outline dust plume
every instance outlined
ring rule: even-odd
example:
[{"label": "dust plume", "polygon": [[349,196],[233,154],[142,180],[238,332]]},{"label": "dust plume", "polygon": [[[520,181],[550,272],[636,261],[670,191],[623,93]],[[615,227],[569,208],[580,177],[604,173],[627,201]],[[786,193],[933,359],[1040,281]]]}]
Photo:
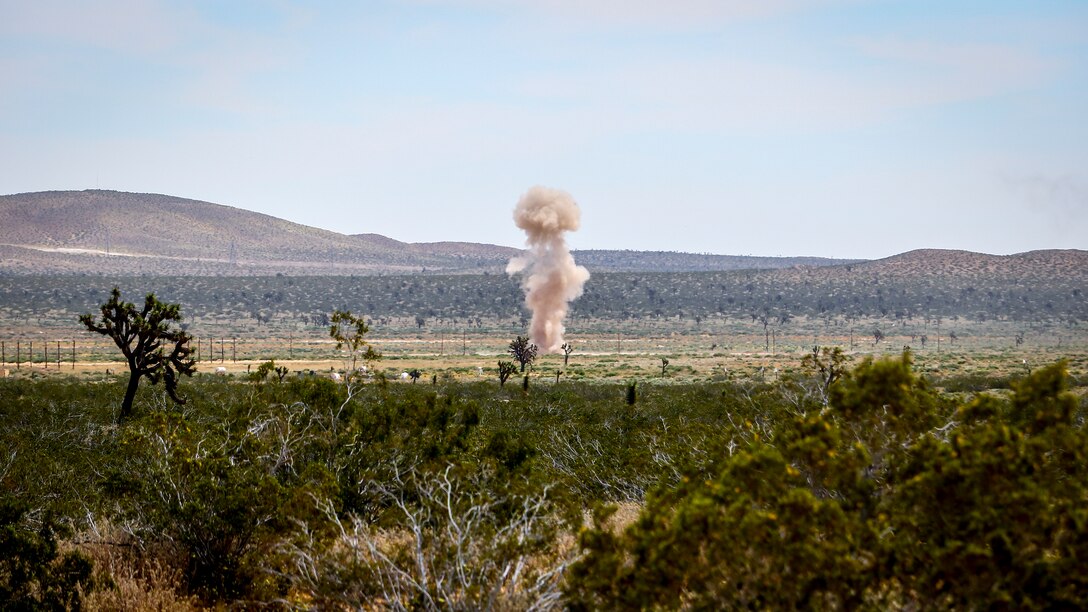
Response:
[{"label": "dust plume", "polygon": [[517,226],[526,232],[528,251],[526,255],[511,259],[506,270],[508,274],[523,272],[522,286],[526,294],[526,304],[531,311],[530,338],[543,352],[558,352],[563,343],[564,321],[571,301],[582,295],[584,285],[590,276],[585,267],[576,265],[564,238],[564,232],[580,229],[580,209],[571,196],[563,191],[534,185],[519,201],[514,211],[514,219]]}]

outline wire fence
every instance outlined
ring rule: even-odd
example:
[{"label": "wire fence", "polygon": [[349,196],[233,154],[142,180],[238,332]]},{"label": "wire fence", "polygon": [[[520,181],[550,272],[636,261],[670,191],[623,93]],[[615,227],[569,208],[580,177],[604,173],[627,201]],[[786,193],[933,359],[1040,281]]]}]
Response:
[{"label": "wire fence", "polygon": [[[698,335],[645,335],[637,333],[603,333],[570,336],[578,355],[661,355],[695,353],[717,356],[737,351],[787,355],[810,350],[813,344],[840,346],[849,351],[872,353],[898,352],[907,344],[920,353],[968,350],[996,346],[1012,347],[1006,338],[970,336],[957,339],[930,336],[928,342],[918,342],[916,337],[890,335],[886,340],[876,343],[872,337],[842,333],[816,336],[807,334],[709,333]],[[263,362],[267,360],[320,362],[351,359],[344,349],[338,350],[330,338],[317,334],[278,336],[194,336],[191,342],[192,355],[201,365]],[[124,363],[123,357],[115,344],[108,338],[87,335],[67,338],[29,337],[25,334],[0,338],[0,365],[5,369],[40,368],[46,370],[74,370],[81,366]],[[451,331],[367,338],[384,355],[393,359],[419,356],[464,357],[480,356],[490,359],[507,354],[510,335],[501,333]],[[1050,345],[1069,346],[1069,339],[1083,346],[1084,337],[1040,339],[1025,344],[1024,350]]]},{"label": "wire fence", "polygon": [[[74,370],[80,365],[104,363],[121,363],[125,360],[116,345],[107,339],[78,338],[35,339],[14,338],[0,340],[0,365],[7,369],[37,368],[47,370]],[[199,363],[233,363],[282,359],[321,360],[338,358],[339,354],[331,341],[313,338],[296,339],[292,338],[244,338],[210,337],[206,338],[195,338],[191,341],[192,355]]]}]

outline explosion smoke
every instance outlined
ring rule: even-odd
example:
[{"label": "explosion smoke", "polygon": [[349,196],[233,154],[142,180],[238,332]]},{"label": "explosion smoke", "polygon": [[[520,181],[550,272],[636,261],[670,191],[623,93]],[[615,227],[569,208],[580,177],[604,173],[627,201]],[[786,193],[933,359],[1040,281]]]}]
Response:
[{"label": "explosion smoke", "polygon": [[584,285],[590,276],[585,267],[576,265],[563,236],[564,232],[577,230],[580,226],[580,209],[571,196],[563,191],[534,185],[519,201],[514,211],[514,219],[517,226],[526,232],[528,251],[527,255],[511,259],[506,270],[509,275],[524,271],[522,285],[526,295],[526,304],[532,312],[530,327],[530,338],[543,352],[558,352],[563,344],[564,322],[571,301],[582,295]]}]

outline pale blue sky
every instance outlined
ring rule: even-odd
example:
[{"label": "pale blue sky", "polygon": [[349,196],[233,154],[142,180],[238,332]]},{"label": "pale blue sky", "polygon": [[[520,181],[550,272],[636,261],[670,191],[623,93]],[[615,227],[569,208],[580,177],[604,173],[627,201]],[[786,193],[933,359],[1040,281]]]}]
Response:
[{"label": "pale blue sky", "polygon": [[463,240],[521,246],[510,214],[519,196],[535,183],[568,190],[583,207],[583,229],[569,238],[574,248],[616,248],[766,255],[812,255],[877,258],[917,248],[956,248],[1003,254],[1043,248],[1088,248],[1088,2],[787,0],[737,1],[422,0],[398,2],[204,2],[0,0],[0,193],[97,187],[171,194],[235,206],[345,233],[375,232],[406,241]]}]

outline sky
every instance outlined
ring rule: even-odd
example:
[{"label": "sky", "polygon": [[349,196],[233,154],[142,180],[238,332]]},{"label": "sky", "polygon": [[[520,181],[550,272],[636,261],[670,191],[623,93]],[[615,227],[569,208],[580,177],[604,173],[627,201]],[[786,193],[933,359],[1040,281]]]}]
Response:
[{"label": "sky", "polygon": [[948,248],[1002,254],[1052,248],[1088,248],[1088,2],[973,0],[669,0],[425,0],[337,2],[97,0],[0,0],[0,194],[94,188],[168,194],[229,205],[347,234],[377,233],[408,242],[465,241],[523,246],[524,238],[511,219],[517,200],[535,184],[566,190],[582,208],[582,228],[567,238],[574,249],[666,250],[737,255],[879,258],[919,248]]}]

